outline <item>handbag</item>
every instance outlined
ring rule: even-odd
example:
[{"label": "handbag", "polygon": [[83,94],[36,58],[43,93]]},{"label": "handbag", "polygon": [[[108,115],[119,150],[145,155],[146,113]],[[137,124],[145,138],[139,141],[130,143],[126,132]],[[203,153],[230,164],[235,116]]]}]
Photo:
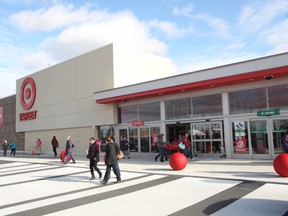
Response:
[{"label": "handbag", "polygon": [[185,146],[181,141],[178,145],[180,149],[184,150],[185,148]]},{"label": "handbag", "polygon": [[124,155],[122,151],[118,151],[120,152],[116,155],[117,159],[121,159],[125,156]]}]

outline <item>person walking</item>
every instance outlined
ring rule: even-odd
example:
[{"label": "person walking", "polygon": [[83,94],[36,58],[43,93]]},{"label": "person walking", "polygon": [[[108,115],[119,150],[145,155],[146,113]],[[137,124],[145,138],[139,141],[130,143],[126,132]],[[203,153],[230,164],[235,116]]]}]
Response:
[{"label": "person walking", "polygon": [[105,162],[106,166],[106,170],[104,178],[101,182],[102,184],[106,185],[108,181],[110,178],[111,168],[113,168],[113,171],[116,176],[117,180],[115,183],[120,183],[121,181],[121,176],[119,167],[118,162],[118,160],[116,156],[120,151],[120,149],[117,143],[114,143],[111,137],[109,136],[107,136],[105,140],[106,140],[106,149],[105,147],[106,158]]},{"label": "person walking", "polygon": [[8,148],[8,144],[7,140],[4,140],[2,144],[3,152],[3,156],[6,156]]},{"label": "person walking", "polygon": [[72,143],[71,138],[70,136],[67,136],[66,147],[66,160],[65,164],[67,164],[69,160],[69,157],[72,159],[73,163],[77,163],[76,162],[74,158],[72,153],[73,153],[74,144]]},{"label": "person walking", "polygon": [[99,179],[100,178],[102,177],[102,173],[97,166],[97,164],[100,160],[99,153],[99,147],[95,138],[93,137],[91,138],[90,139],[90,143],[88,153],[86,157],[89,159],[90,159],[89,168],[90,168],[91,178],[90,180],[94,180],[95,179],[94,170],[95,169],[99,175]]},{"label": "person walking", "polygon": [[17,146],[15,141],[13,141],[12,144],[11,142],[9,146],[11,150],[10,156],[11,155],[15,156],[16,152],[16,148]]},{"label": "person walking", "polygon": [[120,144],[120,148],[124,155],[123,159],[125,159],[125,157],[126,155],[128,159],[132,158],[130,156],[129,143],[126,136],[122,136],[121,139]]},{"label": "person walking", "polygon": [[158,153],[155,158],[156,163],[158,158],[160,155],[160,161],[163,162],[164,162],[164,156],[166,156],[166,161],[167,159],[168,161],[167,156],[165,153],[165,144],[163,140],[163,136],[165,135],[161,134],[158,137],[158,142],[157,140],[156,144],[157,147]]},{"label": "person walking", "polygon": [[54,153],[54,157],[57,157],[57,149],[59,146],[58,140],[57,140],[55,136],[54,135],[51,141],[52,148]]},{"label": "person walking", "polygon": [[185,133],[183,140],[183,144],[185,145],[185,152],[186,156],[190,158],[192,161],[193,159],[193,158],[190,147],[191,147],[191,143],[189,137],[189,133],[187,133],[189,132]]},{"label": "person walking", "polygon": [[42,142],[39,137],[35,143],[36,145],[36,154],[39,156],[41,154],[42,150],[41,149]]}]

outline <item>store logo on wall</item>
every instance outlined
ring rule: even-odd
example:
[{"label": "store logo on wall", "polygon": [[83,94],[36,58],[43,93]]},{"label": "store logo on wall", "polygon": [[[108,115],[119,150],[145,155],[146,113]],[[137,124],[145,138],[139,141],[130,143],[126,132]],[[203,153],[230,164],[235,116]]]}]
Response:
[{"label": "store logo on wall", "polygon": [[[29,77],[25,78],[21,86],[20,93],[20,98],[21,106],[26,110],[30,110],[33,106],[35,102],[36,98],[36,86],[35,82],[32,77]],[[20,113],[20,121],[26,120],[30,120],[38,118],[37,117],[37,111],[28,111],[30,112]]]}]

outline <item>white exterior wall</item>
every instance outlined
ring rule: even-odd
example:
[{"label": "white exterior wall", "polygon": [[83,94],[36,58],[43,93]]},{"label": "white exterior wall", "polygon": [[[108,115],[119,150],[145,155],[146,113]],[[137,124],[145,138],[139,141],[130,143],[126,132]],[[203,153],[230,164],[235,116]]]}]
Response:
[{"label": "white exterior wall", "polygon": [[[86,141],[74,150],[80,153],[86,148],[87,141],[90,137],[95,135],[95,126],[117,124],[117,104],[100,105],[95,102],[93,93],[96,92],[111,89],[120,84],[126,85],[162,77],[171,72],[172,64],[167,59],[146,53],[141,53],[116,46],[111,44],[35,73],[28,76],[34,79],[36,86],[36,99],[32,108],[28,111],[23,109],[20,101],[21,85],[26,77],[16,81],[16,132],[25,132],[25,150],[30,151],[34,148],[36,139],[39,138],[45,143],[45,147],[44,151],[51,151],[51,145],[50,144],[52,136],[60,137],[61,144],[68,135],[75,138],[77,143],[83,143],[82,140]],[[19,114],[37,110],[37,118],[32,120],[20,121]],[[130,77],[134,79],[127,79]]]}]

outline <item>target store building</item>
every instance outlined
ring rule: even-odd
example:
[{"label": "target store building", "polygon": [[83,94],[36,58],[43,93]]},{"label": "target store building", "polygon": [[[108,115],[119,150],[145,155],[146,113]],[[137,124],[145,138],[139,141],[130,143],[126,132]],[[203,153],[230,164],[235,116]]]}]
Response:
[{"label": "target store building", "polygon": [[177,138],[187,132],[190,136],[194,154],[200,157],[212,157],[272,159],[283,152],[283,146],[288,139],[288,53],[284,53],[232,64],[172,76],[174,69],[169,60],[158,56],[126,49],[111,44],[17,80],[16,107],[16,131],[25,134],[25,151],[31,151],[38,137],[44,142],[42,149],[46,154],[52,154],[51,139],[55,135],[60,144],[60,149],[64,149],[66,137],[71,136],[75,146],[75,154],[85,154],[91,136],[97,137],[104,142],[105,135],[111,135],[115,137],[115,141],[119,143],[122,137],[126,136],[130,144],[131,155],[142,155],[155,156],[156,152],[155,143],[159,134],[164,134],[164,139],[168,146],[177,143]]}]

